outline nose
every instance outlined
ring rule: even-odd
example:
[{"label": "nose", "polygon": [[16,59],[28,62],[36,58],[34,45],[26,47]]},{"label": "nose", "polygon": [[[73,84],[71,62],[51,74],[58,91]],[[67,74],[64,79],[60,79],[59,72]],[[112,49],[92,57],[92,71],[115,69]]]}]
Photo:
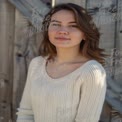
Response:
[{"label": "nose", "polygon": [[67,28],[65,27],[60,27],[60,29],[58,31],[59,34],[69,34],[69,32]]}]

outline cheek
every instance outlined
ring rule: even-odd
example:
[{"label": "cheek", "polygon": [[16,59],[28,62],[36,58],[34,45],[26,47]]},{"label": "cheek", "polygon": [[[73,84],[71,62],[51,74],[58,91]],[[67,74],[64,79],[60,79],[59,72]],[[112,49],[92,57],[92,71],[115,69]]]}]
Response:
[{"label": "cheek", "polygon": [[74,39],[78,40],[76,41],[82,41],[80,40],[84,39],[84,35],[80,33],[75,33],[74,36],[72,35]]},{"label": "cheek", "polygon": [[54,41],[53,40],[55,36],[55,32],[50,30],[48,30],[48,36],[50,41]]},{"label": "cheek", "polygon": [[52,35],[52,31],[48,30],[48,33],[49,39]]},{"label": "cheek", "polygon": [[48,35],[52,35],[56,33],[55,32],[54,30],[49,28],[48,31]]}]

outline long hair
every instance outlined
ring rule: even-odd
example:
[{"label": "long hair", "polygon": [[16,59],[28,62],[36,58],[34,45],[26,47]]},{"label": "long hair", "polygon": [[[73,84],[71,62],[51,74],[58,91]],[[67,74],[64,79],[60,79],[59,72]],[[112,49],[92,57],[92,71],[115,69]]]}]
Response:
[{"label": "long hair", "polygon": [[94,23],[92,18],[86,10],[82,7],[78,5],[71,3],[66,3],[64,4],[60,4],[52,8],[45,17],[43,21],[42,26],[43,39],[40,45],[39,50],[39,55],[44,56],[42,57],[48,56],[53,59],[56,55],[57,54],[55,46],[49,41],[48,33],[48,29],[52,15],[61,10],[68,10],[73,12],[74,14],[75,20],[80,30],[84,33],[85,37],[85,40],[82,40],[80,44],[80,51],[82,55],[90,59],[94,59],[96,60],[103,65],[105,64],[105,57],[108,55],[104,54],[104,49],[99,48],[99,46],[100,34],[98,29]]}]

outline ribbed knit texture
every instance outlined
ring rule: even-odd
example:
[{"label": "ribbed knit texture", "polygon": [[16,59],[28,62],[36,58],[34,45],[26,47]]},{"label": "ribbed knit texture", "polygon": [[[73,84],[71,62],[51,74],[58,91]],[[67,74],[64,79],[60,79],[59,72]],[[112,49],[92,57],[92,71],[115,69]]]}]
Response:
[{"label": "ribbed knit texture", "polygon": [[94,60],[91,60],[87,62],[69,74],[60,78],[55,79],[50,77],[47,73],[45,68],[46,62],[46,58],[42,58],[41,56],[38,56],[31,61],[28,72],[27,79],[23,94],[22,99],[20,103],[20,107],[18,108],[17,117],[17,122],[98,122],[102,109],[105,97],[106,91],[106,73],[104,69],[101,64]]}]

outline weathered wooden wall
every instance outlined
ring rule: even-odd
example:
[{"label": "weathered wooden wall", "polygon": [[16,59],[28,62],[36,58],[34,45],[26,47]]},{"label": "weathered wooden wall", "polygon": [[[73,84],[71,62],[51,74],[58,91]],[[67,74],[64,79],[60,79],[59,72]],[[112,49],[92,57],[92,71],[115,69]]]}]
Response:
[{"label": "weathered wooden wall", "polygon": [[15,15],[15,11],[14,7],[7,2],[7,0],[1,0],[0,3],[0,122],[9,122],[7,121],[11,120],[12,102],[12,95],[13,77],[13,45],[14,47],[13,43],[14,37],[13,39],[14,31],[14,24],[15,18],[14,20]]},{"label": "weathered wooden wall", "polygon": [[[19,105],[26,80],[28,65],[31,59],[37,55],[38,46],[42,38],[41,33],[37,33],[32,25],[22,13],[6,0],[1,0],[0,3],[0,122],[11,122],[9,121],[15,122],[16,117],[15,112],[16,114],[16,109]],[[122,36],[122,1],[120,0],[72,0],[72,2],[82,6],[86,8],[90,13],[93,17],[98,27],[100,27],[100,31],[102,34],[100,42],[100,46],[106,50],[110,54],[111,49],[115,48],[120,49],[122,49],[122,40],[121,42]],[[101,120],[104,122],[109,122],[110,118],[110,111],[111,109],[107,103],[105,102],[104,106],[103,113],[101,116]],[[71,2],[70,0],[56,0],[56,4],[61,3]],[[115,76],[120,78],[122,76],[122,72],[117,76]],[[45,0],[50,6],[50,2],[49,0]]]},{"label": "weathered wooden wall", "polygon": [[[31,27],[29,24],[29,23],[26,18],[24,18],[22,14],[16,9],[15,14],[15,28],[14,45],[14,53],[13,55],[14,63],[13,82],[13,94],[12,92],[13,96],[12,102],[13,104],[13,113],[17,112],[16,111],[16,109],[21,98],[21,96],[25,83],[27,71],[28,64],[31,59],[32,58],[33,58],[35,54],[33,53],[36,53],[35,50],[33,50],[31,45],[29,44],[32,43],[34,49],[36,45],[34,44],[35,42],[36,37],[35,36],[31,36],[31,38],[29,38],[30,34],[29,29],[29,27]],[[31,55],[30,56],[30,51],[32,51]],[[15,116],[13,115],[14,117],[12,118],[15,118]]]}]

